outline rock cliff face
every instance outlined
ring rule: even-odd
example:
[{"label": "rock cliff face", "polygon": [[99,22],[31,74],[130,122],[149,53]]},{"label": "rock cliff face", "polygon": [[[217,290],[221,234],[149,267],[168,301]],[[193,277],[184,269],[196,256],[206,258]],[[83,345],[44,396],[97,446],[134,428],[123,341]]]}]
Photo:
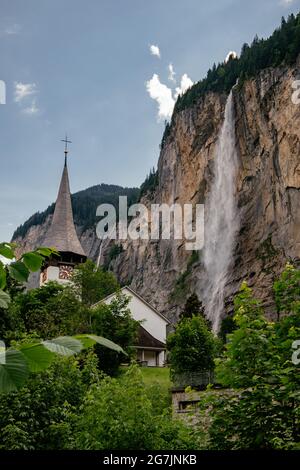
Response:
[{"label": "rock cliff face", "polygon": [[[263,300],[268,313],[274,312],[272,294],[272,284],[288,260],[298,263],[300,259],[300,106],[292,103],[293,83],[299,72],[299,63],[293,68],[266,69],[255,78],[234,89],[234,97],[236,142],[239,159],[239,169],[236,185],[240,222],[234,253],[234,263],[229,273],[226,288],[226,310],[231,310],[231,300],[244,278],[253,289],[256,296]],[[208,93],[193,106],[178,113],[175,117],[168,136],[161,151],[158,164],[158,185],[154,193],[144,196],[142,202],[148,206],[152,203],[205,203],[213,182],[213,163],[218,135],[223,121],[226,96],[212,93]],[[110,267],[117,275],[121,283],[129,284],[162,312],[175,321],[188,295],[195,291],[201,299],[205,285],[205,275],[203,267],[202,253],[192,253],[185,249],[184,242],[173,239],[157,241],[129,240],[123,243],[124,251],[110,263]],[[96,260],[99,252],[99,242],[93,230],[83,231],[78,227],[79,239],[90,258]],[[15,240],[28,249],[41,243],[46,230],[50,223],[50,216],[42,226],[32,227],[24,239]],[[107,259],[108,248],[104,247],[102,259]]]},{"label": "rock cliff face", "polygon": [[[230,310],[232,297],[238,290],[242,280],[246,280],[253,289],[256,296],[262,299],[268,313],[273,312],[272,284],[289,259],[298,264],[300,256],[300,106],[292,103],[292,83],[297,77],[298,67],[291,69],[286,68],[265,70],[255,79],[250,80],[234,90],[236,144],[239,157],[239,171],[236,184],[240,222],[240,227],[234,252],[234,264],[229,274],[226,289],[226,310]],[[192,107],[177,114],[168,137],[161,152],[158,164],[159,183],[155,194],[143,199],[143,203],[204,203],[211,188],[213,162],[218,135],[223,119],[226,96],[209,93]],[[130,282],[131,286],[174,321],[189,293],[196,292],[201,298],[205,282],[201,252],[197,254],[186,251],[183,242],[164,240],[159,242],[130,241],[124,244],[125,251],[114,261],[113,268],[122,282]]]}]

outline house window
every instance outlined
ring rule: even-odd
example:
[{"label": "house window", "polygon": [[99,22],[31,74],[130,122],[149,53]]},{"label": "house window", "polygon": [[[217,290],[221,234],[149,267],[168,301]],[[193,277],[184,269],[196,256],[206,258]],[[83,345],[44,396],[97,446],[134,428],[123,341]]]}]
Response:
[{"label": "house window", "polygon": [[190,409],[197,409],[199,404],[200,400],[186,400],[182,401],[179,401],[178,405],[178,409],[181,411],[187,411]]}]

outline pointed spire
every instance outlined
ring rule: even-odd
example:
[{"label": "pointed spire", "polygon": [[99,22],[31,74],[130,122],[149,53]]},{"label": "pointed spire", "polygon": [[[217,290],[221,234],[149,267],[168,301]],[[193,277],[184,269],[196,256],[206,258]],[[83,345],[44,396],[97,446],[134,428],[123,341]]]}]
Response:
[{"label": "pointed spire", "polygon": [[44,241],[44,246],[55,247],[60,252],[68,252],[77,254],[82,256],[86,256],[77,235],[74,223],[70,191],[66,154],[67,150],[65,150],[65,161],[54,213],[50,228],[49,228]]},{"label": "pointed spire", "polygon": [[68,143],[72,143],[72,141],[68,140],[67,134],[66,133],[65,139],[60,140],[65,143],[64,156],[65,154],[65,166],[67,166],[67,161],[68,147]]}]

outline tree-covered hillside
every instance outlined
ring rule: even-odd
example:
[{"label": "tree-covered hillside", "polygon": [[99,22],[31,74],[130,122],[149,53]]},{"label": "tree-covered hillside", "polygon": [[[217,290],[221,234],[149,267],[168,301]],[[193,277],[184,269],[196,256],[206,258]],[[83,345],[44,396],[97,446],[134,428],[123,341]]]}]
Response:
[{"label": "tree-covered hillside", "polygon": [[[128,198],[128,205],[132,204],[138,200],[140,190],[137,188],[124,188],[120,186],[114,185],[100,184],[78,192],[72,195],[72,204],[75,224],[86,229],[95,225],[96,221],[96,210],[98,206],[103,203],[113,204],[118,212],[118,199],[120,195],[127,196]],[[35,213],[23,224],[17,228],[13,235],[13,241],[18,237],[24,237],[32,225],[40,225],[45,221],[49,214],[53,214],[55,205],[53,202],[45,211]]]}]

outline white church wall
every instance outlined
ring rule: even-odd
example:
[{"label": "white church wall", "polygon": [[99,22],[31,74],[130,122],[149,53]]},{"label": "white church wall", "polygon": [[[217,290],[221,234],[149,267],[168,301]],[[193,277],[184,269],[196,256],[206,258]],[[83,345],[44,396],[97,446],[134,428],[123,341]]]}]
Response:
[{"label": "white church wall", "polygon": [[45,281],[44,282],[42,281],[43,277],[41,272],[40,279],[40,285],[42,285],[50,281],[55,281],[63,285],[70,284],[71,281],[66,279],[60,279],[59,276],[59,267],[57,266],[48,266],[47,269],[47,277]]},{"label": "white church wall", "polygon": [[47,269],[47,281],[58,281],[59,279],[59,267],[53,266],[49,266]]},{"label": "white church wall", "polygon": [[[125,287],[121,291],[130,297],[130,301],[128,307],[130,310],[133,318],[138,321],[143,320],[142,326],[155,338],[159,340],[164,343],[166,342],[166,330],[167,322],[162,317]],[[113,300],[114,296],[111,296],[103,301],[109,304]]]},{"label": "white church wall", "polygon": [[154,351],[149,351],[145,350],[144,353],[144,360],[147,361],[147,365],[150,366],[156,366],[156,356]]},{"label": "white church wall", "polygon": [[164,366],[165,362],[165,355],[166,357],[165,351],[161,351],[159,354],[158,359],[158,364],[160,367]]}]

